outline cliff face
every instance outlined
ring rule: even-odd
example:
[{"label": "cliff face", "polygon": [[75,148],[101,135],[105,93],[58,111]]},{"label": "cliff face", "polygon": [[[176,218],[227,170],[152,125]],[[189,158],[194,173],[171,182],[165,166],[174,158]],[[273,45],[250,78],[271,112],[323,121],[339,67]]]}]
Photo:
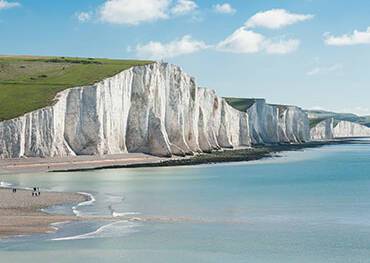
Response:
[{"label": "cliff face", "polygon": [[319,123],[314,127],[310,131],[312,141],[313,140],[329,140],[335,138],[358,137],[370,137],[370,128],[360,124],[352,122],[346,121],[340,121],[334,126],[334,119],[330,118],[323,121]]},{"label": "cliff face", "polygon": [[103,81],[91,86],[74,88],[61,92],[58,96],[55,105],[26,114],[21,117],[0,123],[0,157],[5,158],[15,158],[25,156],[54,156],[108,154],[113,154],[129,152],[143,152],[163,156],[192,154],[193,152],[208,151],[225,147],[250,146],[247,115],[232,108],[221,98],[216,96],[215,92],[207,89],[198,89],[193,78],[182,72],[180,68],[172,65],[156,63],[147,66],[135,67]]},{"label": "cliff face", "polygon": [[334,124],[334,120],[331,118],[330,118],[320,122],[312,128],[311,127],[310,133],[311,139],[314,140],[330,140],[334,138],[333,132]]},{"label": "cliff face", "polygon": [[345,137],[370,137],[370,128],[366,127],[366,126],[351,122],[347,121],[340,121],[335,127],[333,131],[334,137],[338,138]]},{"label": "cliff face", "polygon": [[229,105],[223,98],[219,97],[211,90],[198,88],[193,78],[184,73],[179,67],[163,63],[155,63],[150,65],[131,68],[91,86],[68,89],[58,94],[55,105],[28,113],[16,119],[0,122],[0,158],[16,158],[24,156],[54,156],[115,154],[129,152],[143,152],[160,156],[183,155],[226,148],[233,148],[241,146],[249,146],[253,143],[300,142],[308,140],[308,118],[298,107],[287,107],[280,109],[276,106],[267,106],[266,102],[257,103],[247,112],[238,111]]},{"label": "cliff face", "polygon": [[300,143],[310,141],[309,130],[309,122],[306,114],[299,108],[294,106],[274,105],[267,104],[264,99],[256,99],[255,102],[247,111],[249,117],[250,129],[250,136],[253,144],[263,144],[286,143]]},{"label": "cliff face", "polygon": [[283,142],[288,142],[301,143],[310,141],[309,120],[306,113],[302,109],[298,107],[292,106],[279,106],[279,119],[278,126],[279,136],[279,140]]}]

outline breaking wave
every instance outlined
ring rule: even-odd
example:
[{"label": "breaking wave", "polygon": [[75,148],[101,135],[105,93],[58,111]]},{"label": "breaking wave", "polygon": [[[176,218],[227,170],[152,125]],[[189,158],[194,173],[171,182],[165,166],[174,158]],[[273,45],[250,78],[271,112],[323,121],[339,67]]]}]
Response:
[{"label": "breaking wave", "polygon": [[78,210],[79,207],[86,206],[90,206],[94,204],[96,200],[92,194],[84,192],[78,192],[79,194],[87,196],[90,199],[86,201],[80,203],[75,206],[72,207],[72,209],[73,213],[77,216],[81,216],[81,211]]},{"label": "breaking wave", "polygon": [[14,186],[14,184],[2,181],[0,183],[0,187],[3,188],[9,188],[13,186]]},{"label": "breaking wave", "polygon": [[134,232],[136,231],[132,229],[138,224],[135,224],[126,220],[122,220],[120,221],[112,222],[108,224],[102,226],[98,228],[94,231],[88,233],[72,236],[56,238],[52,239],[52,241],[58,241],[79,240],[83,239],[102,238],[108,238],[121,236],[130,233]]}]

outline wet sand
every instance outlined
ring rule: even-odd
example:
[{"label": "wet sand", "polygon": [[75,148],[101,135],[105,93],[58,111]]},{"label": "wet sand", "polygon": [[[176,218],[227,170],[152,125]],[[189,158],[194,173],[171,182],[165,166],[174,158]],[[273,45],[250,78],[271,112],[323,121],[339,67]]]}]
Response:
[{"label": "wet sand", "polygon": [[188,166],[219,163],[236,162],[243,162],[259,160],[261,159],[281,156],[281,152],[290,151],[300,151],[309,148],[314,148],[329,145],[361,143],[368,143],[352,139],[337,139],[339,140],[313,142],[298,144],[278,144],[258,146],[232,149],[224,149],[220,151],[215,151],[208,153],[195,154],[194,156],[167,158],[161,158],[155,161],[148,160],[141,162],[130,162],[118,163],[107,165],[101,164],[97,166],[85,168],[65,167],[61,169],[50,170],[54,172],[69,172],[108,169],[132,168],[149,167]]},{"label": "wet sand", "polygon": [[13,159],[4,159],[0,160],[0,174],[19,173],[52,172],[62,172],[85,171],[103,169],[126,168],[149,167],[178,166],[183,166],[204,164],[228,162],[241,162],[250,161],[279,156],[279,153],[285,151],[294,151],[334,144],[346,144],[359,143],[355,138],[350,138],[346,139],[338,139],[330,141],[316,142],[312,142],[300,144],[280,144],[274,145],[256,146],[252,148],[228,149],[220,151],[215,151],[211,153],[195,154],[195,156],[164,158],[141,153],[130,153],[113,155],[97,156],[76,156],[57,158],[40,158],[36,157]]},{"label": "wet sand", "polygon": [[[318,142],[296,145],[282,145],[266,146],[253,148],[228,150],[182,158],[178,157],[172,158],[163,158],[142,154],[127,154],[111,156],[86,156],[62,158],[34,158],[20,159],[0,160],[0,173],[15,173],[51,171],[59,170],[64,171],[70,171],[115,168],[136,167],[167,166],[192,165],[200,164],[224,162],[233,162],[255,160],[268,157],[275,156],[282,151],[290,151],[301,150],[305,148],[318,147],[330,144],[362,143],[364,142],[353,140],[339,140],[328,142]],[[82,218],[74,216],[52,215],[42,212],[41,209],[60,204],[76,204],[82,202],[87,201],[87,197],[83,195],[75,193],[65,193],[47,192],[41,191],[41,195],[37,197],[32,197],[32,191],[22,190],[18,189],[16,193],[12,193],[12,189],[0,188],[0,237],[20,235],[27,235],[37,233],[45,233],[57,230],[51,224],[53,223],[78,220],[112,220],[112,217],[105,218],[99,217]],[[137,220],[138,218],[128,216],[128,220]],[[154,220],[149,218],[143,220]]]},{"label": "wet sand", "polygon": [[120,165],[129,165],[151,163],[155,164],[156,163],[171,159],[172,158],[163,158],[140,153],[126,153],[128,154],[123,154],[100,156],[76,156],[57,158],[40,158],[36,157],[13,159],[4,159],[0,160],[0,173],[25,173],[46,172],[58,170],[82,170],[94,168],[105,167]]},{"label": "wet sand", "polygon": [[23,235],[28,235],[38,233],[45,233],[57,230],[51,225],[53,223],[78,220],[78,218],[74,216],[52,215],[42,212],[41,209],[60,204],[76,204],[82,202],[87,201],[87,197],[80,194],[71,193],[41,192],[40,196],[32,196],[32,191],[18,189],[16,193],[12,193],[12,189],[2,188],[0,190],[0,237],[2,238],[10,236]]}]

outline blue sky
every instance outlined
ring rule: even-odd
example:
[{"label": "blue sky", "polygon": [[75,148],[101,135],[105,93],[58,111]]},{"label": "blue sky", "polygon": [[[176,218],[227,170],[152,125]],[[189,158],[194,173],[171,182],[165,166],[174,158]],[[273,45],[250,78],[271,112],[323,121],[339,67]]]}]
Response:
[{"label": "blue sky", "polygon": [[199,85],[215,89],[221,96],[262,97],[273,103],[295,104],[305,108],[321,108],[331,110],[353,112],[360,114],[370,114],[370,28],[370,2],[363,0],[346,1],[320,0],[225,0],[205,1],[177,0],[33,0],[0,0],[0,54],[60,55],[69,56],[122,58],[150,58],[168,61],[179,65],[196,78]]}]

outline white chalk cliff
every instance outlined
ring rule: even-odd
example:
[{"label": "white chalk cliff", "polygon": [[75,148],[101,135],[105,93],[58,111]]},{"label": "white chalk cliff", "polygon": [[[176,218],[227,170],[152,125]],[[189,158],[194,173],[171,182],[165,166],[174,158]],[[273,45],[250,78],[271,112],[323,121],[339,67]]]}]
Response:
[{"label": "white chalk cliff", "polygon": [[255,102],[248,108],[247,112],[249,117],[250,136],[253,144],[265,144],[288,143],[302,143],[310,140],[309,129],[309,121],[306,114],[299,108],[295,106],[275,105],[267,104],[264,99],[255,99]]},{"label": "white chalk cliff", "polygon": [[314,127],[310,129],[310,132],[311,140],[319,141],[330,140],[334,138],[333,132],[334,126],[334,120],[333,118],[329,118],[319,122]]},{"label": "white chalk cliff", "polygon": [[299,108],[290,106],[273,106],[259,100],[246,112],[239,111],[230,106],[224,99],[216,95],[213,90],[198,88],[193,78],[182,71],[179,67],[164,63],[154,63],[149,65],[134,67],[90,86],[71,88],[58,93],[54,105],[28,113],[15,119],[0,122],[0,158],[38,157],[59,157],[73,155],[93,155],[116,154],[130,152],[142,152],[160,156],[183,155],[216,150],[223,148],[232,148],[262,143],[299,143],[309,140],[308,116]]},{"label": "white chalk cliff", "polygon": [[337,124],[334,128],[333,133],[335,138],[352,137],[370,137],[370,128],[360,124],[352,122],[346,121],[341,121],[337,123]]},{"label": "white chalk cliff", "polygon": [[361,137],[370,137],[370,128],[360,124],[348,121],[340,121],[336,124],[334,124],[334,119],[330,118],[320,122],[316,125],[310,130],[311,138],[313,140],[329,140],[335,138]]}]

